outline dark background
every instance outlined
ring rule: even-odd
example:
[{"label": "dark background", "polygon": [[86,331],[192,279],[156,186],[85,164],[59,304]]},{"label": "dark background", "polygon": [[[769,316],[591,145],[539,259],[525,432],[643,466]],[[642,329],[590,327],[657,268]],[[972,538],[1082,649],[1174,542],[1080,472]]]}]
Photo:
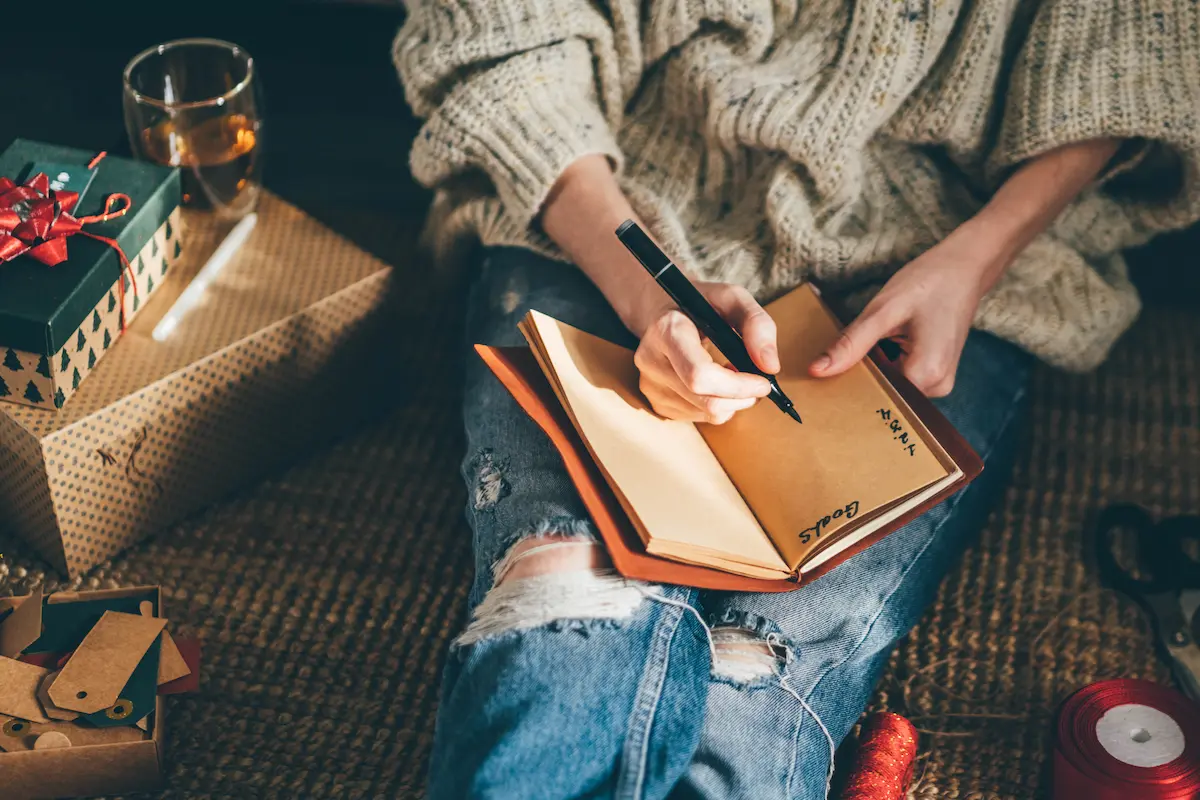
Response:
[{"label": "dark background", "polygon": [[413,183],[407,168],[407,150],[418,125],[409,113],[390,56],[390,43],[404,16],[398,2],[268,0],[165,2],[29,3],[24,0],[4,0],[0,48],[0,150],[18,136],[120,155],[128,152],[121,105],[121,74],[128,60],[146,47],[174,38],[205,36],[235,41],[253,54],[265,96],[265,184],[273,191],[380,256],[394,262],[396,231],[380,232],[356,220],[355,210],[368,204],[416,234],[429,196]]},{"label": "dark background", "polygon": [[[29,3],[24,0],[5,0],[0,53],[0,148],[18,136],[116,153],[127,152],[121,109],[121,72],[129,59],[146,47],[174,38],[203,35],[241,43],[255,58],[265,92],[266,140],[265,183],[270,189],[381,257],[394,261],[397,230],[382,232],[356,217],[355,210],[368,203],[414,238],[429,196],[413,182],[407,168],[407,150],[418,125],[409,112],[390,59],[390,43],[404,16],[399,0],[215,0],[184,2]],[[1130,255],[1135,277],[1150,304],[1193,302],[1200,296],[1200,229],[1165,237]]]}]

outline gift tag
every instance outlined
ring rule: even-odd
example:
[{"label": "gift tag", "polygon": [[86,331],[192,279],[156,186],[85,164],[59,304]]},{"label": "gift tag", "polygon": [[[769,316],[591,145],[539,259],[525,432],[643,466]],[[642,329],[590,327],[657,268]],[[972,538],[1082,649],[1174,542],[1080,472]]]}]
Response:
[{"label": "gift tag", "polygon": [[40,587],[24,600],[0,625],[0,656],[16,658],[38,639],[41,631],[42,609],[42,592]]},{"label": "gift tag", "polygon": [[[164,630],[161,636],[161,647],[159,668],[157,682],[159,686],[181,679],[191,674],[191,669],[186,662],[168,631]],[[139,609],[142,616],[155,617],[154,604],[149,601],[141,601]]]},{"label": "gift tag", "polygon": [[157,682],[161,648],[161,639],[156,639],[125,685],[119,690],[117,700],[110,706],[95,713],[82,716],[79,720],[100,728],[119,726],[134,726],[154,710],[158,691]]},{"label": "gift tag", "polygon": [[86,636],[65,665],[49,691],[50,698],[58,708],[92,715],[115,706],[121,698],[121,691],[142,664],[153,644],[153,671],[151,678],[152,694],[157,685],[158,653],[157,643],[167,620],[134,614],[107,611]]},{"label": "gift tag", "polygon": [[49,690],[60,672],[56,671],[46,676],[41,683],[37,696],[45,716],[55,721],[73,721],[82,715],[78,712],[66,711],[55,706],[49,696]]},{"label": "gift tag", "polygon": [[32,749],[32,742],[36,735],[32,732],[34,723],[6,715],[0,714],[0,751],[13,752]]},{"label": "gift tag", "polygon": [[160,686],[186,677],[191,674],[191,670],[175,642],[168,632],[164,630],[161,637],[161,648],[160,665],[156,683]]},{"label": "gift tag", "polygon": [[40,722],[50,722],[43,713],[37,695],[41,682],[49,674],[49,670],[0,656],[0,713],[28,720]]},{"label": "gift tag", "polygon": [[89,632],[94,628],[106,611],[112,611],[136,615],[140,614],[141,597],[127,597],[68,602],[62,601],[71,599],[67,593],[56,593],[48,596],[42,611],[42,631],[38,640],[26,648],[26,653],[40,653],[45,652],[66,653],[77,648]]},{"label": "gift tag", "polygon": [[166,695],[198,692],[200,687],[200,675],[201,647],[199,640],[189,639],[178,639],[175,643],[189,671],[188,675],[169,682],[160,684],[158,689],[159,695]]}]

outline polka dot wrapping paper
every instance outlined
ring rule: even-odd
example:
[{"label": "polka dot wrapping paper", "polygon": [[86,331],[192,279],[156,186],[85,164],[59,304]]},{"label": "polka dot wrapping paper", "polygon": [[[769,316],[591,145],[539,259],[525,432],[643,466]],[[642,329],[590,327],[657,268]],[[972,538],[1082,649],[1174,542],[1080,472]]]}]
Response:
[{"label": "polka dot wrapping paper", "polygon": [[189,243],[153,297],[144,303],[124,334],[62,410],[55,412],[0,402],[0,523],[26,539],[56,568],[72,577],[295,456],[344,427],[366,408],[385,399],[371,389],[371,374],[382,372],[378,338],[371,333],[389,290],[389,267],[273,195],[263,193],[256,230],[166,342],[153,341],[151,332],[229,229],[203,213],[182,212],[171,227]]}]

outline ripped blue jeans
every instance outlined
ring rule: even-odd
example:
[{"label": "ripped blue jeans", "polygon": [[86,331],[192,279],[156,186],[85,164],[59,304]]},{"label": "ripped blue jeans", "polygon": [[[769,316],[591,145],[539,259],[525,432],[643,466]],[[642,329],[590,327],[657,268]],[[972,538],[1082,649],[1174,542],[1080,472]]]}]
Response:
[{"label": "ripped blue jeans", "polygon": [[[551,443],[472,352],[467,359],[465,422],[469,448],[463,470],[468,489],[476,568],[467,629],[453,644],[446,670],[431,763],[429,796],[438,800],[469,798],[625,798],[644,800],[663,798],[823,798],[833,745],[844,739],[864,708],[894,643],[916,623],[945,573],[981,526],[1006,477],[1022,413],[1030,359],[1014,347],[984,333],[972,333],[965,346],[954,391],[937,404],[988,463],[981,477],[957,495],[799,591],[779,594],[732,593],[627,582],[604,567],[510,577],[511,548],[523,540],[557,534],[549,548],[601,546]],[[531,307],[631,347],[633,339],[591,283],[577,270],[518,249],[486,249],[470,300],[468,340],[499,345],[523,345],[516,324]]]}]

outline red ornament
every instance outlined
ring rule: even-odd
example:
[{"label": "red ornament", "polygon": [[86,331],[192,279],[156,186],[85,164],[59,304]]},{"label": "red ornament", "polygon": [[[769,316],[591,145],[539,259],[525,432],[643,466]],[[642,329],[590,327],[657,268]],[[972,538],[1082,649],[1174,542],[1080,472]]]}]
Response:
[{"label": "red ornament", "polygon": [[[51,190],[45,173],[38,173],[19,185],[5,177],[0,177],[0,265],[25,253],[46,266],[53,266],[67,260],[67,237],[78,234],[106,243],[117,251],[124,272],[128,272],[136,297],[137,289],[131,266],[116,240],[84,231],[82,226],[121,217],[131,208],[132,201],[126,194],[112,193],[106,200],[104,211],[100,214],[76,219],[71,213],[79,199],[76,192]],[[125,329],[124,306],[124,280],[118,280],[118,288],[121,295],[121,330]],[[89,169],[102,158],[102,154],[89,165]],[[115,203],[123,204],[114,210]]]},{"label": "red ornament", "polygon": [[918,734],[912,723],[902,716],[888,712],[871,714],[863,724],[856,760],[843,790],[842,800],[903,800],[912,780],[915,760],[917,755]]}]

